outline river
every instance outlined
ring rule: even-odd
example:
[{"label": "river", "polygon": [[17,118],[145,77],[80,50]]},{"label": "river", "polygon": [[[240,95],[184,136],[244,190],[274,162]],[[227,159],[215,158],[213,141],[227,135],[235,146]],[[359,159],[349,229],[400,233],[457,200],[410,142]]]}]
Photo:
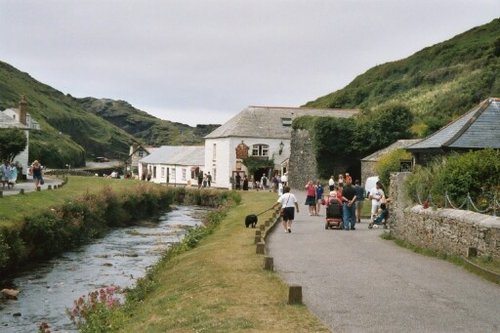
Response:
[{"label": "river", "polygon": [[144,222],[137,226],[115,229],[102,238],[71,252],[67,252],[54,259],[34,265],[11,280],[0,282],[0,288],[13,288],[20,291],[17,300],[7,300],[0,297],[0,332],[5,333],[37,332],[39,323],[48,322],[52,331],[63,332],[73,332],[77,331],[65,311],[72,308],[74,300],[99,288],[113,285],[123,288],[133,286],[138,278],[143,277],[148,267],[154,265],[169,246],[180,241],[188,229],[201,224],[201,218],[206,209],[192,206],[177,206],[171,211],[162,215],[158,222]]}]

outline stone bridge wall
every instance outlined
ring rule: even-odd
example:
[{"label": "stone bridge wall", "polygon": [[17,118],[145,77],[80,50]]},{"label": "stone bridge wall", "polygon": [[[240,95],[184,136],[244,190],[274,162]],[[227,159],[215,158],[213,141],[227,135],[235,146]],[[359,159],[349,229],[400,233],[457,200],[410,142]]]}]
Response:
[{"label": "stone bridge wall", "polygon": [[477,248],[478,255],[488,255],[500,259],[500,217],[496,217],[463,210],[424,208],[420,205],[414,205],[406,196],[403,186],[404,181],[409,173],[393,173],[391,177],[391,184],[389,190],[389,197],[393,200],[389,206],[391,233],[395,238],[408,241],[414,245],[448,254],[465,256],[469,247]]}]

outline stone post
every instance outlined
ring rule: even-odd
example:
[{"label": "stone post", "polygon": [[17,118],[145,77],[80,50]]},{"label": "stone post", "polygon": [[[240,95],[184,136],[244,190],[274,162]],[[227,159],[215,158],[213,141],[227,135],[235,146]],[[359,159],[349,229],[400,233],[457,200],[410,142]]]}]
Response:
[{"label": "stone post", "polygon": [[264,269],[269,271],[273,271],[274,267],[273,261],[273,257],[265,256],[264,259]]},{"label": "stone post", "polygon": [[299,285],[290,285],[289,287],[289,291],[288,304],[302,304],[302,287]]},{"label": "stone post", "polygon": [[257,243],[256,250],[256,254],[264,254],[265,252],[265,243],[261,241],[262,242]]}]

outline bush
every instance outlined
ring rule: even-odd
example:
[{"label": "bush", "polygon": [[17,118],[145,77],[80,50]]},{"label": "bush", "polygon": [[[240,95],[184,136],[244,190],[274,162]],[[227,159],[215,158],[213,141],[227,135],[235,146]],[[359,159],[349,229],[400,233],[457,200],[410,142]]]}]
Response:
[{"label": "bush", "polygon": [[375,167],[375,171],[379,176],[379,180],[381,181],[385,188],[388,188],[390,180],[390,172],[396,172],[400,170],[400,160],[405,160],[411,159],[411,154],[403,149],[397,149],[393,151],[386,154],[380,158]]},{"label": "bush", "polygon": [[500,151],[491,149],[486,149],[462,154],[454,154],[444,158],[439,158],[434,161],[427,167],[418,167],[407,180],[406,186],[409,197],[417,200],[417,194],[422,200],[430,194],[434,203],[440,206],[444,206],[446,194],[454,204],[459,205],[466,200],[468,193],[478,207],[486,208],[495,196],[498,198],[500,193]]}]

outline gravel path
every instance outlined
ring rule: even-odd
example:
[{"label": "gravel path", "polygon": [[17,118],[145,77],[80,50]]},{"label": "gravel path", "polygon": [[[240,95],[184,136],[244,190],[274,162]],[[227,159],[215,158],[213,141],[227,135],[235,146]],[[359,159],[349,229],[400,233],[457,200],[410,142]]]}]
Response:
[{"label": "gravel path", "polygon": [[304,303],[334,332],[500,332],[500,287],[443,260],[423,256],[402,248],[379,237],[384,231],[380,229],[369,230],[367,220],[357,225],[356,231],[324,230],[324,206],[320,216],[308,216],[304,192],[294,192],[298,198],[300,211],[293,226],[291,235],[286,233],[278,225],[267,240],[267,253],[274,258],[274,266],[279,275],[290,284],[302,285]]}]

